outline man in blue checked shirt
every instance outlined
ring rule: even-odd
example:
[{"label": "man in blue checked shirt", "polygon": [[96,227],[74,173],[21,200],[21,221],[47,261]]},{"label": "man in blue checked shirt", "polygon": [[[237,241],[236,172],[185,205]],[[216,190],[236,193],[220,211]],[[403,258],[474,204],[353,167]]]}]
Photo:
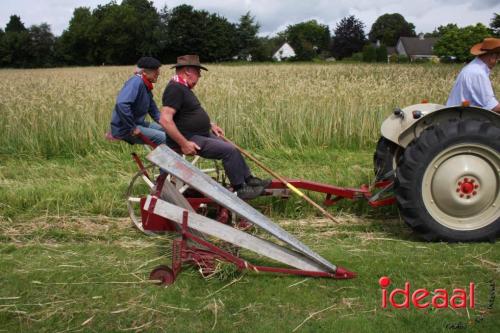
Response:
[{"label": "man in blue checked shirt", "polygon": [[[143,57],[138,61],[136,73],[125,83],[118,96],[116,102],[112,115],[111,124],[111,133],[113,137],[120,139],[132,144],[145,144],[138,136],[141,133],[153,142],[157,144],[165,143],[166,137],[165,132],[159,123],[160,113],[152,95],[153,83],[156,83],[159,76],[161,63],[157,59],[150,57]],[[155,121],[151,123],[145,120],[147,113]]]},{"label": "man in blue checked shirt", "polygon": [[466,66],[462,70],[459,74],[446,104],[448,106],[453,106],[460,105],[465,101],[469,102],[471,106],[476,106],[496,112],[500,113],[500,105],[494,94],[493,88],[489,77],[490,73],[500,58],[500,39],[494,38],[485,38],[482,42],[475,45],[471,48],[470,53],[477,57]]}]

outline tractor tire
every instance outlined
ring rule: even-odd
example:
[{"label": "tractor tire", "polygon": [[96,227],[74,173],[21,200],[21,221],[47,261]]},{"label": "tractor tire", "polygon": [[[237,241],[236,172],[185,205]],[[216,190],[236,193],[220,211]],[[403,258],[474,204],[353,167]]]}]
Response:
[{"label": "tractor tire", "polygon": [[376,181],[389,180],[394,180],[394,172],[396,164],[395,161],[397,153],[400,147],[393,142],[381,136],[377,143],[376,148],[373,159],[375,178]]},{"label": "tractor tire", "polygon": [[423,238],[430,241],[439,240],[457,242],[489,240],[494,242],[500,231],[500,128],[490,121],[473,119],[465,120],[452,119],[447,122],[428,127],[406,149],[397,166],[395,192],[399,210],[405,222],[413,229],[421,234]]}]

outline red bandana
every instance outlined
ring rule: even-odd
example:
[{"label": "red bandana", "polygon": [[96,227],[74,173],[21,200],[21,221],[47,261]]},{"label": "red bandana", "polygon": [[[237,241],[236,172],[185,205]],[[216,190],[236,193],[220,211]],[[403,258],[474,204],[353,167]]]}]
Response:
[{"label": "red bandana", "polygon": [[149,92],[150,91],[153,89],[153,85],[147,78],[143,73],[141,77],[146,86]]},{"label": "red bandana", "polygon": [[185,79],[178,75],[174,75],[171,80],[171,81],[176,82],[189,88],[189,89],[193,89],[192,88]]}]

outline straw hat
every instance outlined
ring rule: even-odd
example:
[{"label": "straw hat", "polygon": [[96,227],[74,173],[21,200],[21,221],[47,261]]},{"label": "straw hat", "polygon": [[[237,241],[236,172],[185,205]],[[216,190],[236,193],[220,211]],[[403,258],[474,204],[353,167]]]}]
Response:
[{"label": "straw hat", "polygon": [[208,69],[201,65],[198,55],[182,55],[184,56],[179,56],[177,59],[177,63],[173,66],[171,68],[185,67],[187,66],[200,68],[206,71],[208,71]]},{"label": "straw hat", "polygon": [[489,53],[500,53],[500,39],[496,38],[485,38],[482,42],[475,45],[471,48],[470,52],[471,54],[476,56],[483,55]]}]

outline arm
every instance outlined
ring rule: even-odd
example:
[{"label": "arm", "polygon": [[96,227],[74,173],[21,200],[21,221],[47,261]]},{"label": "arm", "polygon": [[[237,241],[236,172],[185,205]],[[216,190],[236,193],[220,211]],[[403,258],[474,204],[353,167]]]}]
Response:
[{"label": "arm", "polygon": [[128,129],[128,132],[132,134],[136,127],[133,114],[132,105],[137,97],[139,89],[138,90],[138,85],[133,82],[127,82],[120,92],[117,98],[116,102],[115,109],[124,127]]},{"label": "arm", "polygon": [[148,112],[152,118],[155,122],[159,123],[160,119],[160,113],[156,104],[152,96],[151,97],[151,101],[150,106]]},{"label": "arm", "polygon": [[478,101],[478,105],[488,110],[495,112],[499,112],[500,108],[499,103],[495,96],[493,89],[492,84],[490,80],[487,76],[482,75],[474,78],[473,85],[471,89],[473,96],[477,96]]},{"label": "arm", "polygon": [[163,106],[159,121],[160,125],[164,128],[168,136],[177,143],[180,147],[183,154],[190,155],[195,155],[200,148],[196,143],[187,140],[180,132],[175,124],[173,120],[176,110],[171,107]]},{"label": "arm", "polygon": [[224,136],[224,132],[222,128],[221,128],[216,124],[212,122],[211,125],[211,129],[214,134],[219,137],[220,136]]}]

